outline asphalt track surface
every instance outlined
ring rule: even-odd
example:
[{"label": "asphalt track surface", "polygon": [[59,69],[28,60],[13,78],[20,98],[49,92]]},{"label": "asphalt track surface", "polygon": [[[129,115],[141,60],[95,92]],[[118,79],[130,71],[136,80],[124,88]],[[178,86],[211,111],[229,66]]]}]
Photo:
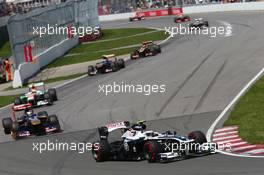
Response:
[{"label": "asphalt track surface", "polygon": [[[232,157],[218,154],[164,164],[149,164],[145,161],[137,162],[113,162],[95,163],[89,151],[82,154],[72,151],[59,151],[47,152],[40,154],[36,151],[32,151],[32,143],[49,141],[60,142],[91,142],[97,140],[98,136],[96,127],[113,121],[147,119],[149,129],[161,131],[174,130],[181,134],[185,134],[193,130],[199,130],[206,131],[224,108],[234,97],[264,66],[264,51],[263,47],[264,39],[263,33],[264,21],[264,12],[229,13],[218,13],[195,15],[208,18],[211,26],[220,26],[227,22],[233,26],[233,36],[211,38],[207,36],[183,36],[172,38],[162,51],[160,55],[134,61],[130,61],[125,69],[115,73],[85,78],[58,89],[59,100],[54,106],[37,109],[37,111],[46,110],[51,114],[55,113],[59,116],[64,132],[59,134],[13,141],[1,131],[0,140],[0,174],[23,175],[44,175],[103,174],[156,174],[207,175],[264,175],[263,159],[243,158]],[[110,84],[115,81],[130,84],[166,84],[166,94],[154,94],[147,96],[140,94],[113,94],[106,96],[98,91],[98,85]],[[175,26],[171,16],[132,23],[125,21],[106,22],[102,24],[102,28],[141,27],[156,27]],[[9,116],[9,109],[0,110],[1,118]]]}]

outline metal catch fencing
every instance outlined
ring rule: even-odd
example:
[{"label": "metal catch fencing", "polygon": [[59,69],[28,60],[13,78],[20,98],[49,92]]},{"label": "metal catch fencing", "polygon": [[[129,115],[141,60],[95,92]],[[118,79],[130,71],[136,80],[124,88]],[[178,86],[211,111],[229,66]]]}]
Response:
[{"label": "metal catch fencing", "polygon": [[13,64],[16,71],[13,83],[13,86],[21,86],[25,80],[33,75],[43,67],[58,57],[61,56],[71,48],[78,44],[78,36],[74,36],[70,34],[73,26],[76,29],[83,27],[92,27],[90,28],[99,27],[98,8],[98,0],[69,0],[67,2],[52,6],[36,9],[26,14],[11,16],[8,22],[8,30],[13,56]]}]

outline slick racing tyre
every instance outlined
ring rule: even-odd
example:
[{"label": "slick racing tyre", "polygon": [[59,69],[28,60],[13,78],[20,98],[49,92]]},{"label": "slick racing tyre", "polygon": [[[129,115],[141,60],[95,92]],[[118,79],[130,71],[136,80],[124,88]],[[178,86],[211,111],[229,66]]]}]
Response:
[{"label": "slick racing tyre", "polygon": [[[106,161],[109,159],[111,149],[109,144],[107,140],[101,140],[99,141],[98,141],[94,143],[93,144],[92,153],[93,157],[97,162],[101,162]],[[98,147],[94,146],[97,144]]]},{"label": "slick racing tyre", "polygon": [[137,50],[135,51],[130,54],[130,58],[131,60],[139,58],[140,56],[139,52]]},{"label": "slick racing tyre", "polygon": [[21,105],[22,103],[21,99],[19,97],[15,99],[14,104],[17,105]]},{"label": "slick racing tyre", "polygon": [[209,27],[209,24],[207,20],[204,24],[205,27]]},{"label": "slick racing tyre", "polygon": [[49,105],[53,105],[53,99],[50,95],[49,93],[45,93],[44,95],[44,99],[47,100],[48,104]]},{"label": "slick racing tyre", "polygon": [[58,100],[57,96],[56,89],[49,89],[48,92],[53,101],[57,101]]},{"label": "slick racing tyre", "polygon": [[117,62],[117,64],[120,69],[125,68],[125,63],[124,59],[118,59]]},{"label": "slick racing tyre", "polygon": [[159,44],[157,47],[157,52],[160,53],[161,53],[161,46]]},{"label": "slick racing tyre", "polygon": [[13,122],[11,118],[4,118],[2,121],[3,129],[4,127],[4,132],[6,135],[11,134],[12,126]]},{"label": "slick racing tyre", "polygon": [[19,128],[19,124],[16,122],[12,122],[12,128],[11,132],[12,130],[11,135],[14,140],[15,140],[19,139],[18,132]]},{"label": "slick racing tyre", "polygon": [[157,141],[153,140],[149,141],[147,141],[144,145],[143,151],[146,159],[149,163],[153,163],[158,161],[158,154],[162,152],[161,147],[161,146]]},{"label": "slick racing tyre", "polygon": [[88,74],[89,76],[93,76],[95,74],[93,74],[95,70],[94,66],[88,66]]},{"label": "slick racing tyre", "polygon": [[188,139],[194,139],[196,144],[197,143],[198,143],[202,145],[202,144],[207,142],[207,140],[205,134],[200,131],[194,131],[188,134]]},{"label": "slick racing tyre", "polygon": [[112,71],[115,72],[119,70],[119,67],[117,62],[112,62],[111,65]]},{"label": "slick racing tyre", "polygon": [[50,125],[51,125],[57,129],[57,132],[60,132],[61,131],[61,127],[57,116],[56,115],[52,115],[48,117],[48,121]]}]

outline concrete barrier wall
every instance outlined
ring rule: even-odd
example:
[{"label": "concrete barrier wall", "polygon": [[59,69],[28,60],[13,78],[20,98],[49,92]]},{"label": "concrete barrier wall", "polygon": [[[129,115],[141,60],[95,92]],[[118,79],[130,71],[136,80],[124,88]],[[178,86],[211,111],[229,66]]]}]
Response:
[{"label": "concrete barrier wall", "polygon": [[107,15],[99,16],[99,20],[102,21],[111,21],[116,20],[127,19],[127,21],[130,17],[139,16],[150,17],[165,16],[178,14],[182,13],[182,8],[173,7],[171,8],[153,9],[141,11],[133,12],[129,13],[125,13],[117,14]]},{"label": "concrete barrier wall", "polygon": [[[245,2],[243,3],[237,3],[217,4],[201,5],[193,6],[183,7],[183,13],[198,13],[215,12],[234,11],[243,11],[264,10],[264,2]],[[116,14],[99,16],[99,20],[103,22],[104,21],[111,21],[118,20],[127,19],[132,16],[135,15],[136,12],[130,12],[132,13],[128,13]]]},{"label": "concrete barrier wall", "polygon": [[[97,8],[98,4],[98,0],[70,0],[64,3],[47,7],[21,15],[12,16],[8,21],[8,29],[12,51],[13,53],[12,59],[15,70],[14,74],[13,87],[18,87],[23,85],[27,80],[33,76],[45,66],[47,65],[57,58],[62,56],[70,49],[78,44],[78,34],[74,38],[71,32],[73,27],[77,28],[81,27],[85,29],[86,27],[92,28],[99,27],[99,22]],[[33,27],[46,27],[46,31],[49,30],[49,27],[53,27],[53,34],[46,33],[42,36],[34,34]],[[57,27],[63,27],[62,30]]]},{"label": "concrete barrier wall", "polygon": [[19,69],[15,70],[14,75],[13,87],[17,87],[21,86],[21,82],[23,82],[35,74],[43,67],[54,60],[54,58],[57,58],[64,55],[68,50],[72,48],[78,44],[78,37],[77,37],[73,39],[67,39],[55,45],[46,51],[37,56],[35,62],[33,63],[24,63],[19,65]]},{"label": "concrete barrier wall", "polygon": [[132,12],[130,13],[123,13],[119,14],[105,15],[99,16],[99,21],[112,21],[116,20],[127,19],[128,21],[129,17],[130,17],[134,15],[135,15],[136,12]]},{"label": "concrete barrier wall", "polygon": [[203,5],[197,6],[183,7],[183,13],[198,13],[215,12],[233,11],[247,11],[260,10],[264,10],[264,2],[246,2],[242,3],[235,3],[219,4]]}]

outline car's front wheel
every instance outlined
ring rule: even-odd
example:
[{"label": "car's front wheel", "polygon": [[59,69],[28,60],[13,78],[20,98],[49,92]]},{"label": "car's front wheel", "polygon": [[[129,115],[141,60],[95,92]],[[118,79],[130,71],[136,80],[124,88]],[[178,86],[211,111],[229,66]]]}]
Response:
[{"label": "car's front wheel", "polygon": [[58,100],[57,96],[56,89],[49,89],[48,92],[50,96],[53,100],[53,101],[57,101]]},{"label": "car's front wheel", "polygon": [[3,129],[4,127],[4,132],[6,135],[11,134],[12,126],[13,122],[11,118],[4,118],[2,121]]},{"label": "car's front wheel", "polygon": [[153,163],[158,161],[158,154],[161,153],[161,146],[157,141],[153,140],[149,141],[147,141],[144,145],[143,151],[146,159],[149,163]]},{"label": "car's front wheel", "polygon": [[44,95],[44,99],[48,102],[48,105],[53,105],[53,99],[50,95],[49,93],[45,93]]},{"label": "car's front wheel", "polygon": [[57,116],[56,115],[52,115],[48,117],[49,124],[56,128],[57,130],[55,131],[60,132],[61,131],[61,127]]},{"label": "car's front wheel", "polygon": [[88,66],[88,74],[89,76],[93,76],[95,71],[95,70],[94,66]]},{"label": "car's front wheel", "polygon": [[119,59],[118,58],[117,63],[120,69],[121,67],[121,69],[124,68],[125,68],[125,63],[124,59]]}]

